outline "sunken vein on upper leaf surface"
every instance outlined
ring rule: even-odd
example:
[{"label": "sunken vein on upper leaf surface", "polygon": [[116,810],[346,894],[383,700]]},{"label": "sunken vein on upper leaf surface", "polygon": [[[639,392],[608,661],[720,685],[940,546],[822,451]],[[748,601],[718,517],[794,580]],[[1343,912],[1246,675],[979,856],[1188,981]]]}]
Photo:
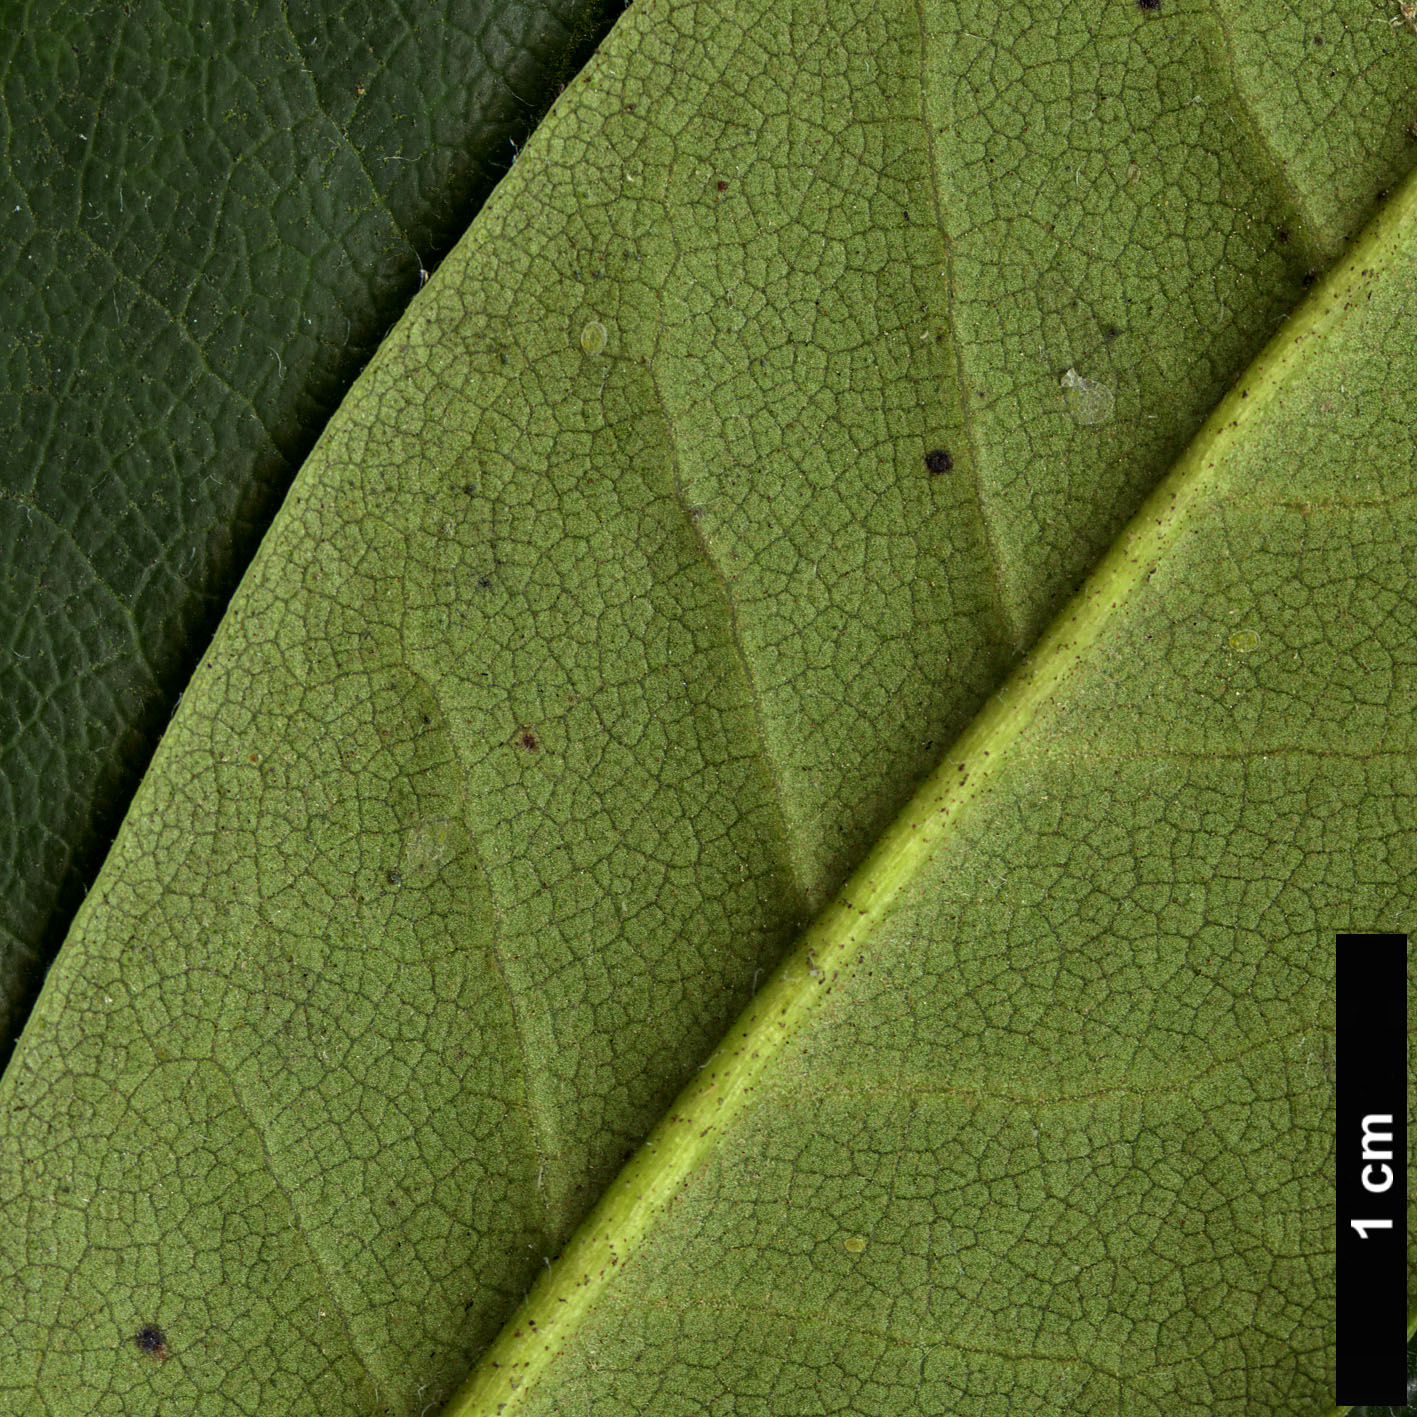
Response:
[{"label": "sunken vein on upper leaf surface", "polygon": [[368,184],[368,198],[387,218],[390,228],[405,244],[408,254],[421,265],[421,260],[408,235],[397,218],[369,168],[364,154],[349,138],[344,128],[324,106],[318,69],[312,66],[309,56],[292,27],[288,4],[282,3],[280,13],[291,56],[308,82],[312,106],[337,140],[346,150]]}]

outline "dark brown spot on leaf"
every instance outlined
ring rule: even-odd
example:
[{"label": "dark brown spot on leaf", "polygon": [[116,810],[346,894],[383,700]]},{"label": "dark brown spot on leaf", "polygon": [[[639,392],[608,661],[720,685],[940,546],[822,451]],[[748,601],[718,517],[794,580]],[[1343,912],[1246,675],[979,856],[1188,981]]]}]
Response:
[{"label": "dark brown spot on leaf", "polygon": [[515,745],[529,752],[536,752],[541,750],[541,741],[535,731],[529,727],[522,727],[517,730],[513,739]]},{"label": "dark brown spot on leaf", "polygon": [[159,1361],[164,1361],[170,1356],[168,1351],[166,1337],[162,1329],[155,1325],[144,1325],[134,1336],[134,1341],[142,1352]]},{"label": "dark brown spot on leaf", "polygon": [[949,472],[953,466],[953,459],[951,453],[945,449],[935,449],[925,454],[925,464],[930,476],[940,476]]}]

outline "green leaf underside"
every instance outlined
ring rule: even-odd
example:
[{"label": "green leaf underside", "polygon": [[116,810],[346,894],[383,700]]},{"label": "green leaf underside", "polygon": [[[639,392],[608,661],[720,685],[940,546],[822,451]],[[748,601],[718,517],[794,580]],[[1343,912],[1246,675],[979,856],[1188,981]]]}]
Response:
[{"label": "green leaf underside", "polygon": [[[1022,25],[1017,9],[641,5],[628,14],[358,384],[307,464],[190,687],[0,1087],[0,1282],[15,1319],[0,1336],[2,1409],[417,1412],[444,1398],[768,971],[1105,548],[1379,188],[1407,166],[1400,105],[1415,76],[1411,45],[1359,7],[1257,18],[1219,5],[1156,21],[1129,5]],[[1410,427],[1410,241],[1235,437],[1155,566],[1014,741],[853,965],[802,959],[798,992],[817,1000],[627,1265],[524,1393],[523,1407],[565,1411],[999,1411],[1005,1402],[1112,1412],[1319,1412],[1330,1404],[1330,932],[1390,924],[1412,898]],[[164,1326],[165,1362],[131,1341],[145,1323]]]},{"label": "green leaf underside", "polygon": [[[1047,1375],[1032,1397],[1070,1411],[1184,1403],[1197,1409],[1313,1411],[1322,1398],[1332,1330],[1331,1217],[1334,1031],[1331,933],[1316,922],[1318,901],[1345,920],[1393,921],[1413,902],[1417,608],[1406,544],[1417,486],[1355,479],[1343,443],[1370,422],[1385,375],[1364,354],[1412,340],[1408,296],[1417,279],[1417,172],[1241,378],[1072,601],[966,731],[668,1111],[446,1410],[451,1417],[609,1403],[614,1411],[692,1411],[706,1354],[727,1365],[754,1327],[796,1394],[821,1382],[815,1361],[793,1355],[802,1330],[836,1338],[868,1363],[852,1386],[866,1411],[900,1406],[913,1371],[920,1411],[1020,1396],[988,1370],[1006,1355]],[[1163,1310],[1116,1313],[1117,1234],[1137,1220],[1158,1264],[1148,1289]],[[1306,862],[1303,838],[1335,830],[1359,804],[1378,815],[1366,863]],[[962,1212],[975,1218],[949,1247],[976,1314],[930,1304],[931,1252]],[[835,1234],[790,1212],[802,1155],[812,1158]],[[1190,1264],[1219,1278],[1230,1246],[1251,1280],[1208,1309]],[[1305,522],[1306,578],[1274,547],[1276,514]],[[1090,902],[1100,925],[1062,949],[1054,914]],[[647,1373],[637,1357],[647,1312],[667,1316],[660,1361]],[[1257,804],[1297,806],[1292,841],[1255,820]],[[1297,1347],[1275,1374],[1256,1370],[1255,1360],[1280,1333]],[[1387,640],[1383,676],[1355,675],[1351,655]],[[1181,1373],[1151,1374],[1169,1322]],[[797,1231],[815,1254],[806,1277],[782,1254]],[[1111,902],[1097,900],[1109,856],[1128,860]],[[1330,705],[1315,725],[1296,722],[1291,700]],[[1394,443],[1417,397],[1386,407]],[[1208,1371],[1202,1353],[1220,1347],[1234,1372]],[[1078,1286],[1070,1314],[1056,1306],[1070,1275]],[[1112,1153],[1098,1176],[1096,1128]],[[1344,387],[1367,363],[1368,386]]]},{"label": "green leaf underside", "polygon": [[448,250],[577,59],[604,6],[584,0],[392,6],[360,0],[167,5],[163,0],[32,1],[1,13],[0,307],[7,336],[0,391],[0,751],[0,1067],[8,1056],[37,988],[222,608],[313,438],[430,268]]}]

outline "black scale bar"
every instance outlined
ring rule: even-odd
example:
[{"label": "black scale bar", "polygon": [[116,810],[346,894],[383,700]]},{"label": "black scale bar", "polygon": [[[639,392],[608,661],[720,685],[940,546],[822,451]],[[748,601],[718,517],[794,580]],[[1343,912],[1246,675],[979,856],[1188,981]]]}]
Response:
[{"label": "black scale bar", "polygon": [[1337,1403],[1403,1406],[1406,1402],[1407,1226],[1407,937],[1399,934],[1338,934],[1336,959],[1337,1057],[1335,1178],[1337,1205],[1336,1301]]}]

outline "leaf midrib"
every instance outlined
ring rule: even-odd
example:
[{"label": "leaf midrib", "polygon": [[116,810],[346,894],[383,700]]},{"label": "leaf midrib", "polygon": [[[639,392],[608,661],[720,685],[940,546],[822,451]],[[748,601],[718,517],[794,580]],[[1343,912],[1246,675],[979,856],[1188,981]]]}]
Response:
[{"label": "leaf midrib", "polygon": [[800,939],[588,1215],[548,1273],[543,1275],[445,1409],[444,1417],[505,1417],[515,1411],[655,1224],[749,1101],[775,1058],[815,1014],[818,1002],[864,958],[863,948],[964,815],[977,803],[1043,706],[1062,690],[1102,635],[1221,485],[1230,459],[1291,377],[1322,357],[1323,345],[1362,303],[1362,292],[1385,274],[1401,236],[1417,229],[1417,167],[1269,341],[1224,397],[1173,466],[1015,671],[989,700],[834,899]]}]

